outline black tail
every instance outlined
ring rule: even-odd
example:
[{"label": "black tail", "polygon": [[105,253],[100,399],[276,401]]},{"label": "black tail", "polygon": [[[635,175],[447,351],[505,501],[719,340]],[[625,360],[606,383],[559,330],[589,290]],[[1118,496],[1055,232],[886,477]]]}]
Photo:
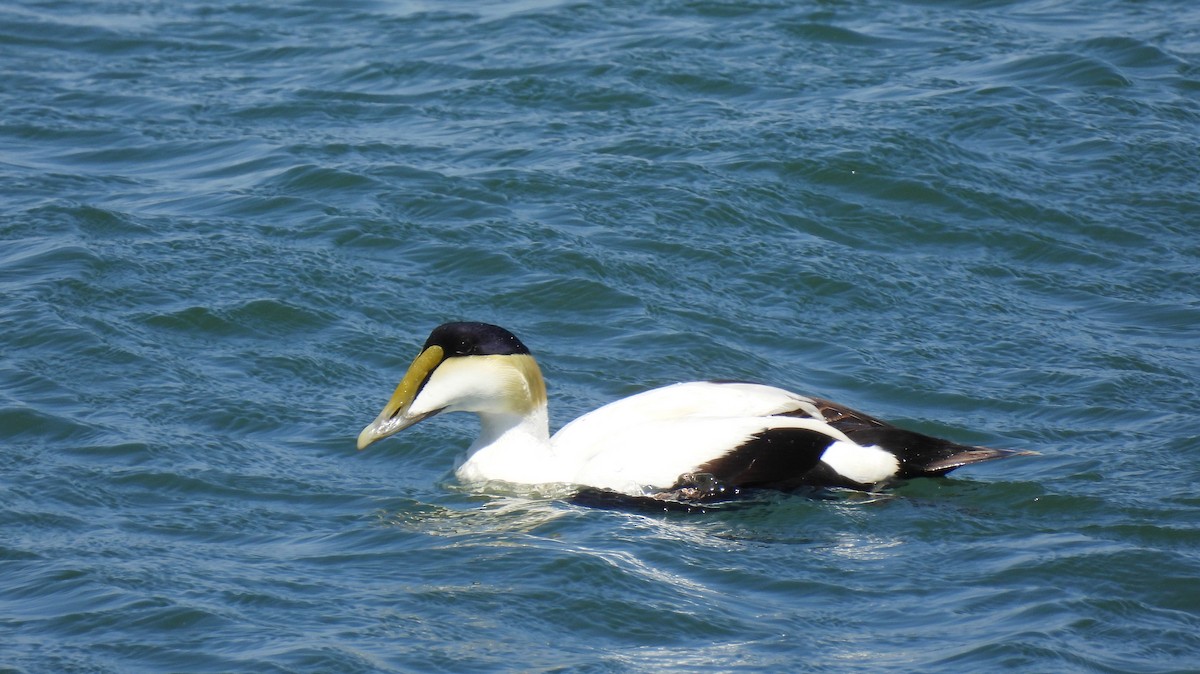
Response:
[{"label": "black tail", "polygon": [[922,477],[941,476],[961,466],[1016,456],[1037,454],[1029,451],[998,449],[965,445],[911,431],[889,426],[857,428],[847,433],[847,437],[860,445],[869,446],[874,445],[894,454],[900,462],[900,471],[897,477],[903,479]]},{"label": "black tail", "polygon": [[939,476],[962,466],[1011,457],[1037,455],[1036,451],[997,449],[978,446],[971,446],[955,445],[958,451],[945,458],[928,463],[924,467],[925,474]]}]

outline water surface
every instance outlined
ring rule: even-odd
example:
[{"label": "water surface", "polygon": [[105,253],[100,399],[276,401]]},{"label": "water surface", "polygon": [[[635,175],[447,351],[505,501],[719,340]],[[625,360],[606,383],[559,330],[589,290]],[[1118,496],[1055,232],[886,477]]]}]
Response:
[{"label": "water surface", "polygon": [[[1200,31],[1200,9],[1172,0],[744,3],[668,1],[650,3],[174,2],[16,1],[0,10],[0,671],[18,672],[853,671],[1195,671],[1200,650],[1200,387]],[[545,494],[513,494],[456,484],[450,466],[476,429],[471,418],[439,417],[360,454],[352,448],[433,326],[451,319],[487,320],[514,329],[538,356],[550,384],[553,426],[621,395],[695,377],[757,380],[825,396],[926,433],[1042,453],[904,485],[879,498],[785,496],[701,516],[594,510]]]}]

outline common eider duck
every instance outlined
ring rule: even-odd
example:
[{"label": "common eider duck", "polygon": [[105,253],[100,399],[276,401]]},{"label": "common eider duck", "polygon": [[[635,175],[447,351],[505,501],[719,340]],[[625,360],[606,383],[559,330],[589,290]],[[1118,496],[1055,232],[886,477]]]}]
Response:
[{"label": "common eider duck", "polygon": [[681,383],[653,389],[610,403],[567,424],[551,437],[549,431],[546,387],[540,370],[528,348],[507,329],[479,322],[452,322],[434,329],[378,417],[361,431],[356,444],[360,449],[435,415],[447,412],[474,412],[481,420],[480,434],[457,464],[456,477],[466,483],[498,481],[520,485],[563,484],[635,497],[674,498],[702,501],[759,489],[794,490],[803,487],[844,488],[869,491],[909,478],[943,475],[961,466],[1033,452],[968,446],[906,430],[833,402],[755,383],[707,381]]}]

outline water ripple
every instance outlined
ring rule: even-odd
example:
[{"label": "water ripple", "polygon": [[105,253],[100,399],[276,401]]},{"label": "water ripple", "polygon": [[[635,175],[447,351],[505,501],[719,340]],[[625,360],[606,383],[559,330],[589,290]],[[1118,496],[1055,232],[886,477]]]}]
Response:
[{"label": "water ripple", "polygon": [[[1197,644],[1195,461],[1200,364],[1192,347],[1200,315],[1195,228],[1200,76],[1190,4],[1164,0],[1130,4],[1024,0],[837,4],[662,2],[645,5],[483,1],[448,9],[423,3],[110,4],[85,1],[0,7],[0,59],[5,73],[0,124],[0,446],[0,621],[5,665],[15,671],[782,671],[888,667],[913,670],[1187,671]],[[360,454],[353,435],[377,410],[433,324],[455,318],[495,321],[515,329],[537,353],[550,383],[554,424],[646,386],[707,377],[761,380],[835,398],[916,429],[961,440],[1039,450],[1042,456],[963,469],[952,479],[915,481],[873,498],[818,499],[786,494],[700,516],[599,511],[566,504],[560,491],[505,492],[456,484],[450,469],[476,426],[447,414]]]}]

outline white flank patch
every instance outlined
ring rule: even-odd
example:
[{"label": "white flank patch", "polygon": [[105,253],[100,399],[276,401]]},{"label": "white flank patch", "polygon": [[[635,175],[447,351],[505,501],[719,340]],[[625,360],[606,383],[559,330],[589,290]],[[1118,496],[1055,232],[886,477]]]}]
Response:
[{"label": "white flank patch", "polygon": [[892,477],[899,471],[899,461],[894,455],[875,446],[864,447],[849,441],[838,440],[830,445],[822,455],[821,460],[841,475],[856,482],[864,484],[873,484]]}]

